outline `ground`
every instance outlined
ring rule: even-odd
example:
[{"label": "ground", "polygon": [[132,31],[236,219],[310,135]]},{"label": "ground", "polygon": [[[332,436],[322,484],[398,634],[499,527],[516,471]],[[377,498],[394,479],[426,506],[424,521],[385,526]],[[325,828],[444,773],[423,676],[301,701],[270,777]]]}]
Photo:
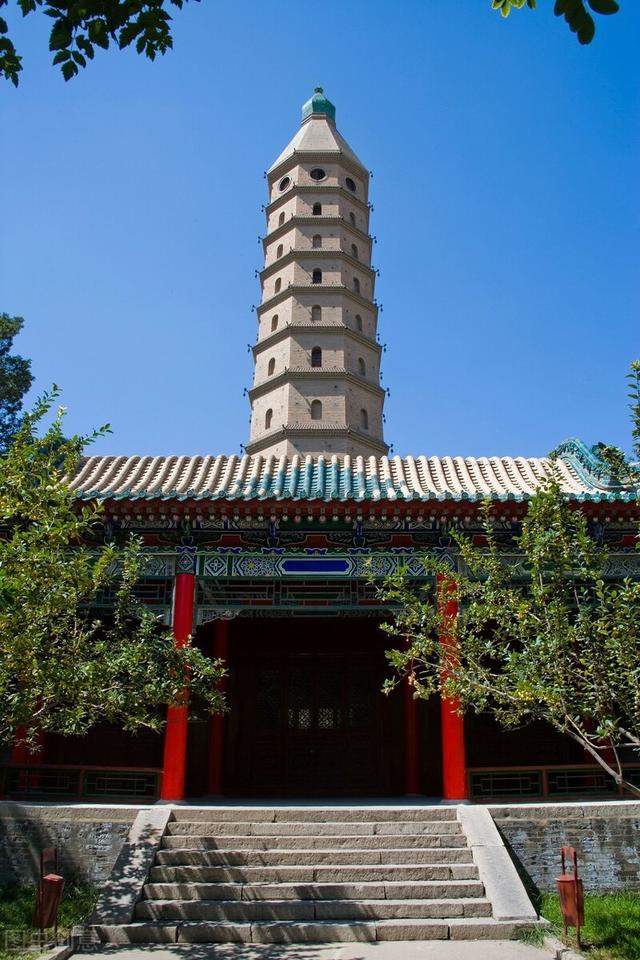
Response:
[{"label": "ground", "polygon": [[[582,936],[585,947],[585,955],[591,960],[640,960],[640,892],[620,892],[600,895],[590,893],[585,894],[585,925]],[[562,922],[557,895],[545,894],[542,898],[539,909],[544,917],[551,921],[558,936],[562,935]],[[576,943],[571,930],[571,944]]]},{"label": "ground", "polygon": [[[15,886],[0,886],[0,960],[21,960],[34,954],[30,948],[32,936],[38,933],[31,926],[35,895],[35,886]],[[97,894],[91,887],[67,883],[61,904],[59,929],[63,937],[73,925],[81,921],[93,908]]]}]

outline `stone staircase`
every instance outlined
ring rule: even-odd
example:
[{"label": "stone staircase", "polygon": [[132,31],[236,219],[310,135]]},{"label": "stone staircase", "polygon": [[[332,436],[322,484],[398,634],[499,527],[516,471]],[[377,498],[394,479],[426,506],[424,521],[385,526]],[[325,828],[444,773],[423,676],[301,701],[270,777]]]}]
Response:
[{"label": "stone staircase", "polygon": [[[496,916],[463,827],[465,818],[486,814],[480,829],[492,834],[479,845],[494,848],[497,831],[483,808],[445,806],[337,807],[181,807],[165,810],[154,848],[149,830],[139,825],[137,839],[129,843],[129,865],[116,865],[114,885],[99,904],[93,928],[102,942],[256,943],[499,938],[513,938],[519,928],[536,925],[536,916],[526,898],[509,916]],[[506,861],[498,859],[497,869],[507,883],[520,883],[499,839]],[[124,881],[126,889],[123,897],[113,893]],[[141,880],[136,892],[135,883],[136,868]]]}]

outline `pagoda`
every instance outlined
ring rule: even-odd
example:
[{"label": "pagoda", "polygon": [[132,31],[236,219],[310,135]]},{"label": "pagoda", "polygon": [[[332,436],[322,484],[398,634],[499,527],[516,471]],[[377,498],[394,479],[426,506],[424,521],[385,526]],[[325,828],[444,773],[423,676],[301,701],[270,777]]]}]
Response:
[{"label": "pagoda", "polygon": [[264,239],[264,268],[260,274],[262,298],[257,310],[258,336],[253,352],[255,363],[254,382],[251,391],[251,436],[245,452],[264,456],[299,455],[379,456],[388,453],[381,424],[385,392],[380,385],[380,345],[377,340],[378,309],[374,298],[375,272],[371,266],[372,239],[369,233],[369,172],[335,127],[335,108],[319,86],[302,108],[302,126],[266,173],[270,200],[266,209],[267,233]]}]

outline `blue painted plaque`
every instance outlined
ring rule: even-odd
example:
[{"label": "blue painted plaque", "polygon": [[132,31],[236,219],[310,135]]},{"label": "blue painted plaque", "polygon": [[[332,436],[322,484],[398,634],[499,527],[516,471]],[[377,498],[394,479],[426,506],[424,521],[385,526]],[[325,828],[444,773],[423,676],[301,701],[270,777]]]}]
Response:
[{"label": "blue painted plaque", "polygon": [[280,565],[283,573],[290,574],[340,575],[348,574],[350,572],[351,564],[348,558],[329,557],[297,558],[287,558],[282,560]]}]

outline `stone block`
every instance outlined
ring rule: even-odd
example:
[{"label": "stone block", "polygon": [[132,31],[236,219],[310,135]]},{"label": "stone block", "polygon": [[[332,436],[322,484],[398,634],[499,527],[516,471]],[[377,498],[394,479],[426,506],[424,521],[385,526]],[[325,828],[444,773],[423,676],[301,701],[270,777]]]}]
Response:
[{"label": "stone block", "polygon": [[195,922],[186,922],[179,925],[177,943],[224,943],[228,942],[245,943],[251,942],[251,925],[242,923],[217,923]]},{"label": "stone block", "polygon": [[484,886],[478,881],[445,881],[443,882],[385,882],[384,886],[387,899],[411,899],[434,898],[445,899],[463,897],[484,897]]},{"label": "stone block", "polygon": [[399,919],[376,922],[376,938],[381,941],[396,940],[448,940],[449,930],[448,924],[432,920],[409,920]]},{"label": "stone block", "polygon": [[249,922],[260,920],[315,920],[314,902],[293,900],[277,901],[210,900],[166,901],[150,900],[138,904],[137,913],[139,919],[154,920],[226,922],[238,921]]},{"label": "stone block", "polygon": [[515,923],[494,920],[487,918],[467,918],[459,920],[452,918],[449,922],[449,935],[451,940],[474,940],[478,939],[499,940],[510,940],[515,938],[517,927]]},{"label": "stone block", "polygon": [[312,923],[258,923],[252,924],[252,940],[257,943],[324,943],[357,941],[362,942],[373,942],[376,938],[376,924],[359,922],[333,923],[328,921]]},{"label": "stone block", "polygon": [[[466,864],[472,864],[472,855],[466,847],[436,848],[419,848],[409,847],[379,851],[380,860],[381,864],[397,863],[410,864],[414,863],[429,864],[451,864],[455,863]],[[362,853],[357,855],[362,856]]]},{"label": "stone block", "polygon": [[96,924],[91,927],[102,943],[117,945],[124,945],[134,943],[176,943],[178,925],[174,923],[162,923],[156,922],[150,923],[142,922],[119,925],[112,925]]},{"label": "stone block", "polygon": [[387,834],[402,835],[416,835],[425,834],[436,835],[442,837],[460,833],[460,825],[455,821],[442,820],[442,821],[435,820],[433,821],[398,821],[378,822],[375,826],[375,833],[383,835]]},{"label": "stone block", "polygon": [[187,822],[202,822],[211,823],[216,822],[249,823],[275,821],[277,809],[264,807],[247,807],[243,805],[230,807],[196,807],[190,806],[177,806],[172,808],[173,815],[176,823]]},{"label": "stone block", "polygon": [[322,884],[248,884],[243,887],[242,897],[247,900],[258,899],[274,900],[279,899],[321,900],[332,899],[385,899],[385,885],[381,883],[324,883]]},{"label": "stone block", "polygon": [[474,879],[479,879],[478,867],[474,864],[460,864],[454,863],[450,865],[450,871],[451,879],[457,880]]},{"label": "stone block", "polygon": [[346,835],[372,835],[374,832],[375,822],[327,821],[313,823],[312,827],[303,821],[286,821],[282,820],[271,824],[265,824],[257,823],[252,825],[251,834],[257,836],[263,835],[278,836],[305,836],[309,835],[322,836],[329,835],[333,836]]}]

